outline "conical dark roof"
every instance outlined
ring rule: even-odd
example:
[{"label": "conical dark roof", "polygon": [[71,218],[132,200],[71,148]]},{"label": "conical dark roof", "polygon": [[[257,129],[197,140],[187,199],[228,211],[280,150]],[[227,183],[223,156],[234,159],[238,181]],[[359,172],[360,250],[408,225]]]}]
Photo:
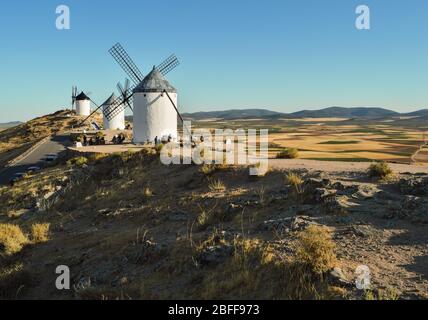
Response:
[{"label": "conical dark roof", "polygon": [[153,69],[133,91],[134,93],[149,92],[161,92],[165,91],[170,92],[177,92],[176,90],[164,77],[156,68],[157,67],[153,67]]},{"label": "conical dark roof", "polygon": [[77,101],[88,100],[90,100],[90,98],[82,91],[76,98]]},{"label": "conical dark roof", "polygon": [[117,99],[114,93],[112,93],[110,97],[101,105],[103,106],[107,106],[112,105],[115,100]]}]

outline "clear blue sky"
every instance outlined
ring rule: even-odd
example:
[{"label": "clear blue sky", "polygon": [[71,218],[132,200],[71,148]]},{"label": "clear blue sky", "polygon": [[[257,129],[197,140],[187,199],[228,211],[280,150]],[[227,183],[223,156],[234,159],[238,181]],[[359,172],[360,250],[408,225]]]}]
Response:
[{"label": "clear blue sky", "polygon": [[[174,52],[181,59],[182,65],[167,76],[178,89],[180,108],[185,112],[254,107],[286,112],[332,106],[381,106],[400,111],[411,111],[428,106],[428,0],[399,1],[395,0],[196,0],[131,1],[71,0],[20,0],[0,2],[0,93],[0,121],[24,120],[53,111],[70,104],[71,86],[75,84],[92,93],[92,98],[100,103],[114,90],[117,82],[124,79],[125,75],[106,51],[117,41],[121,42],[144,72]],[[360,4],[367,4],[371,10],[371,31],[358,31],[355,27],[355,7]],[[71,10],[71,31],[58,31],[55,27],[56,5],[67,4]]]}]

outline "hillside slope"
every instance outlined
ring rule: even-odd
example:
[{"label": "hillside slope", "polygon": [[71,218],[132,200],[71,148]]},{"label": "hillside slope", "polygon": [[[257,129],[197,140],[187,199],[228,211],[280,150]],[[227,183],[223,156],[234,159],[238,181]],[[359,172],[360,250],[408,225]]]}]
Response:
[{"label": "hillside slope", "polygon": [[[30,243],[23,241],[22,248],[12,255],[0,255],[0,298],[92,299],[302,299],[427,298],[428,282],[427,276],[428,236],[426,232],[428,176],[403,175],[384,182],[369,179],[365,173],[328,175],[302,170],[293,178],[280,171],[272,171],[262,177],[249,177],[246,167],[162,165],[154,150],[132,154],[128,153],[89,158],[88,166],[67,166],[63,164],[21,181],[14,188],[0,188],[0,224],[14,224],[29,235]],[[372,291],[358,291],[353,284],[355,267],[362,264],[369,266],[372,273]],[[55,268],[59,265],[70,266],[73,289],[68,291],[55,290]],[[33,242],[32,227],[37,224],[50,224],[49,241]],[[344,274],[339,277],[329,271],[334,266]]]},{"label": "hillside slope", "polygon": [[[32,146],[32,145],[46,137],[68,130],[80,124],[83,119],[84,118],[75,116],[70,110],[61,110],[54,113],[36,118],[25,123],[0,131],[0,167],[8,161],[19,155]],[[100,115],[95,115],[94,118],[96,122],[101,123],[102,121]]]}]

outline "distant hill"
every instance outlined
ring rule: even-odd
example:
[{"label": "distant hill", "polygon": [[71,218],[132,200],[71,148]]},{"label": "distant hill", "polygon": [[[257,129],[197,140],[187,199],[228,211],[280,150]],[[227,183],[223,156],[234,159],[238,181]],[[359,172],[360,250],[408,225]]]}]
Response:
[{"label": "distant hill", "polygon": [[428,109],[423,109],[421,110],[409,113],[403,114],[405,116],[411,116],[424,117],[428,117]]},{"label": "distant hill", "polygon": [[14,127],[19,125],[23,123],[22,122],[16,121],[13,122],[1,123],[0,124],[0,128],[4,129]]},{"label": "distant hill", "polygon": [[290,117],[303,118],[329,118],[333,117],[348,118],[382,118],[394,116],[399,116],[400,114],[396,112],[386,109],[382,108],[370,107],[356,107],[352,108],[336,107],[330,107],[325,109],[317,110],[305,110],[289,114]]},{"label": "distant hill", "polygon": [[[238,119],[264,119],[287,118],[364,118],[368,118],[372,119],[399,116],[402,114],[387,109],[374,107],[356,107],[352,108],[338,107],[330,107],[318,110],[304,110],[288,114],[261,109],[250,109],[217,111],[207,112],[185,113],[183,117],[194,120],[213,119],[235,120]],[[420,110],[421,115],[424,115],[428,110]]]},{"label": "distant hill", "polygon": [[[423,109],[415,112],[407,113],[400,113],[380,107],[353,107],[349,108],[343,107],[329,107],[324,109],[314,110],[304,110],[292,113],[284,113],[272,111],[265,109],[235,109],[219,111],[200,112],[190,113],[183,113],[182,116],[186,119],[198,121],[199,120],[215,119],[228,120],[251,119],[262,119],[267,120],[271,119],[286,118],[290,119],[297,118],[332,118],[375,119],[381,119],[404,116],[411,117],[419,117],[419,119],[423,119],[428,118],[428,109]],[[125,120],[132,122],[132,116],[127,116]]]}]

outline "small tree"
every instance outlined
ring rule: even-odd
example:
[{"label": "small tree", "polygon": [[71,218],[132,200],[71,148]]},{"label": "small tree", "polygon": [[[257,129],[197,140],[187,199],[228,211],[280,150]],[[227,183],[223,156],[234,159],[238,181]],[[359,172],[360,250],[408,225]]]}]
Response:
[{"label": "small tree", "polygon": [[385,162],[377,162],[379,163],[375,163],[371,164],[368,170],[368,173],[370,177],[385,178],[392,174],[393,172],[389,165]]}]

